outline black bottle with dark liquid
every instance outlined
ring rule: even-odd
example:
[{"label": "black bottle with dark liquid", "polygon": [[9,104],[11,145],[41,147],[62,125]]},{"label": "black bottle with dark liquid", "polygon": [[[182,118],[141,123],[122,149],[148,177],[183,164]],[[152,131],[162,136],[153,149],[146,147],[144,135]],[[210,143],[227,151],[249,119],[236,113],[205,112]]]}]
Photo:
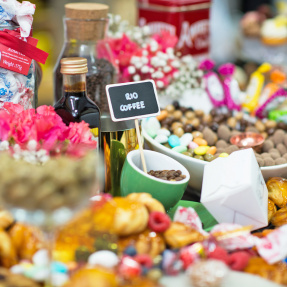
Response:
[{"label": "black bottle with dark liquid", "polygon": [[98,149],[100,144],[100,111],[97,105],[93,102],[87,97],[86,86],[86,73],[88,72],[87,63],[87,58],[82,58],[77,57],[73,58],[63,58],[61,61],[61,72],[63,75],[63,95],[61,99],[56,103],[54,107],[56,112],[62,119],[65,124],[68,125],[72,122],[79,122],[84,121],[89,124],[90,129],[94,140],[98,141]]}]

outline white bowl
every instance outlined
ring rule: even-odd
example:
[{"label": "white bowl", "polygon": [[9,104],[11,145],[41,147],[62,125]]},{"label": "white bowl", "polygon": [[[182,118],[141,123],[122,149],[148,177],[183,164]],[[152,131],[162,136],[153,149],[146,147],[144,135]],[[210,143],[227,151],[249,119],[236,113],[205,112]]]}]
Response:
[{"label": "white bowl", "polygon": [[[151,137],[148,134],[145,130],[143,124],[142,132],[146,142],[151,149],[169,156],[173,158],[179,162],[189,171],[190,175],[189,186],[199,191],[201,190],[202,184],[204,167],[208,162],[196,159],[174,151],[157,142]],[[262,174],[266,182],[270,177],[283,177],[287,178],[287,164],[278,165],[267,167],[261,167]]]}]

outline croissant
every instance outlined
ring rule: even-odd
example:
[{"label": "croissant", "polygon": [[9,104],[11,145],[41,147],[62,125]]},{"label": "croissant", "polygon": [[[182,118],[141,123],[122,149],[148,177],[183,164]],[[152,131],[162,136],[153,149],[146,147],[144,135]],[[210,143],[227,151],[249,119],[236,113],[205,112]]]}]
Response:
[{"label": "croissant", "polygon": [[272,224],[277,227],[287,224],[287,207],[285,207],[280,209],[272,216],[271,221]]},{"label": "croissant", "polygon": [[264,261],[264,259],[259,257],[251,257],[247,266],[244,270],[245,272],[260,276],[266,279],[271,280],[279,284],[282,284],[286,283],[286,274],[285,276],[286,270],[286,264],[284,268],[281,264],[275,264],[271,265]]},{"label": "croissant", "polygon": [[118,240],[118,244],[119,250],[120,252],[124,251],[125,248],[131,245],[134,245],[136,249],[138,254],[148,254],[152,257],[155,257],[160,254],[165,250],[165,244],[163,236],[160,234],[152,231],[148,229],[145,230],[145,231],[139,234],[126,237],[123,237]]},{"label": "croissant", "polygon": [[270,199],[268,199],[268,222],[272,221],[271,220],[271,219],[276,212],[277,210],[277,208],[274,202]]},{"label": "croissant", "polygon": [[266,184],[268,189],[268,197],[279,207],[285,207],[287,203],[287,181],[285,178],[277,177],[273,177],[269,179]]},{"label": "croissant", "polygon": [[192,243],[200,241],[203,241],[205,238],[202,234],[193,228],[189,226],[179,222],[172,222],[170,226],[164,233],[164,238],[167,244],[173,248],[180,248]]},{"label": "croissant", "polygon": [[116,276],[116,274],[109,270],[102,268],[95,268],[91,269],[81,269],[74,274],[71,278],[63,287],[95,287],[93,286],[102,287],[116,287],[118,286]]},{"label": "croissant", "polygon": [[0,286],[3,287],[29,287],[41,287],[42,285],[22,275],[18,274],[14,274],[12,273],[8,270],[4,268],[0,268],[0,272],[1,282]]},{"label": "croissant", "polygon": [[136,201],[125,198],[120,197],[116,197],[111,200],[107,202],[100,208],[95,212],[93,222],[96,230],[100,231],[113,233],[119,236],[126,236],[139,233],[146,229],[149,215],[146,207],[142,204]]},{"label": "croissant", "polygon": [[149,212],[156,211],[162,212],[165,213],[165,211],[164,207],[161,202],[160,202],[152,197],[149,193],[132,193],[127,196],[128,199],[136,201],[141,203],[145,205]]},{"label": "croissant", "polygon": [[18,263],[18,260],[15,248],[11,239],[8,234],[4,230],[0,230],[0,259],[1,265],[7,268],[9,268]]},{"label": "croissant", "polygon": [[8,228],[13,224],[14,220],[13,216],[12,215],[9,211],[5,210],[0,210],[0,229],[3,229],[4,230]]},{"label": "croissant", "polygon": [[22,223],[17,223],[12,226],[12,227],[8,232],[9,235],[17,253],[20,259],[24,259],[31,260],[34,254],[40,249],[44,248],[45,246],[43,235],[39,229],[33,226],[26,225]]}]

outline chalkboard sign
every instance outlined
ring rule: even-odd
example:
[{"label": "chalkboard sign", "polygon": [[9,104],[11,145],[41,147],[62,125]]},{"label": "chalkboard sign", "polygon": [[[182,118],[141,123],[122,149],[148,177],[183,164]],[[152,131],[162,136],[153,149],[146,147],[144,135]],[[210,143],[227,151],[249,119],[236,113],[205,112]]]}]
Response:
[{"label": "chalkboard sign", "polygon": [[153,80],[147,80],[146,81],[132,82],[120,84],[107,85],[106,88],[107,95],[110,111],[111,117],[113,121],[120,121],[143,118],[146,117],[159,115],[160,110],[157,97],[156,88]]}]

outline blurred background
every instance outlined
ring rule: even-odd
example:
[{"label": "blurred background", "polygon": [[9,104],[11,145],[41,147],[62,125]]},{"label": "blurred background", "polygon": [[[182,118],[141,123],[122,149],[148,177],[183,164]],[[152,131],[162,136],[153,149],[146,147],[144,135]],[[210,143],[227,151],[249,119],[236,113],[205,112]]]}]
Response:
[{"label": "blurred background", "polygon": [[[31,0],[37,6],[33,25],[35,38],[39,39],[39,47],[50,54],[46,65],[42,66],[43,72],[43,77],[39,92],[39,104],[53,104],[53,70],[54,66],[63,44],[63,26],[64,4],[74,2],[94,2],[107,4],[110,8],[110,13],[117,14],[132,24],[137,24],[137,0],[103,0],[91,1],[87,0],[83,1],[75,0]],[[211,35],[211,49],[210,53],[213,59],[219,63],[230,61],[234,62],[241,60],[240,54],[241,44],[239,40],[241,35],[239,24],[242,17],[247,11],[257,10],[260,7],[264,7],[273,11],[277,10],[278,3],[283,1],[261,0],[213,0],[210,11],[211,21],[210,27]]]}]

